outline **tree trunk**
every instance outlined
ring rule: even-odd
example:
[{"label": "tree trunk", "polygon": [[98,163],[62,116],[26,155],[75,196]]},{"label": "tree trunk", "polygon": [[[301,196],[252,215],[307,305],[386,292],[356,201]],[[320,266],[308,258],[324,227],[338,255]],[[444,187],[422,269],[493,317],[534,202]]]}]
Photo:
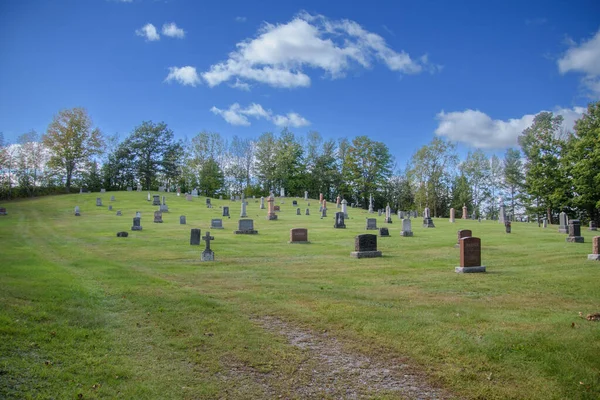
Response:
[{"label": "tree trunk", "polygon": [[552,224],[551,211],[551,210],[548,206],[546,210],[547,215],[548,223]]}]

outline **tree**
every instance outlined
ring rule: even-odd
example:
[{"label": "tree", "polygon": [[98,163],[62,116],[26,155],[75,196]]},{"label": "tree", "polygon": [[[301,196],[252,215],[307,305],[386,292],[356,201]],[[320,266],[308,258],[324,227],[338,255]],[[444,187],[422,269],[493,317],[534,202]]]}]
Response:
[{"label": "tree", "polygon": [[[495,218],[497,215],[495,204],[496,204],[496,199],[500,192],[502,187],[502,183],[504,171],[502,162],[499,157],[494,154],[491,157],[489,161],[490,168],[488,190],[489,196],[488,209],[487,213],[490,218]],[[515,216],[514,215],[514,209],[511,215]]]},{"label": "tree", "polygon": [[574,191],[578,194],[573,198],[574,205],[585,210],[591,219],[594,219],[599,222],[598,208],[600,208],[600,101],[588,105],[587,111],[575,124],[575,133],[569,144],[567,160],[571,166],[570,169]]},{"label": "tree", "polygon": [[281,133],[276,143],[274,159],[275,166],[274,179],[277,189],[283,188],[289,195],[294,194],[298,195],[303,188],[303,173],[305,169],[303,162],[303,149],[301,145],[296,139],[295,135],[285,127]]},{"label": "tree", "polygon": [[258,178],[264,190],[267,192],[274,190],[276,165],[275,160],[276,140],[274,136],[271,132],[266,132],[261,135],[256,143],[255,160],[255,170],[257,173]]},{"label": "tree", "polygon": [[215,159],[210,158],[203,163],[200,172],[200,181],[199,185],[200,193],[208,197],[214,197],[217,192],[223,188],[224,182],[224,175],[221,168]]},{"label": "tree", "polygon": [[379,187],[384,187],[392,172],[393,159],[387,147],[384,143],[375,141],[366,136],[360,136],[353,139],[352,143],[349,147],[344,162],[344,168],[347,174],[346,178],[351,182],[351,186],[354,191],[354,196],[365,208],[368,204],[369,195],[377,192]]},{"label": "tree", "polygon": [[43,177],[44,168],[46,163],[46,152],[38,134],[33,130],[19,136],[18,141],[19,145],[18,149],[17,166],[17,178],[21,189],[27,192],[28,196],[34,196],[37,187],[41,185]]},{"label": "tree", "polygon": [[169,174],[171,171],[172,164],[183,156],[183,148],[180,142],[174,141],[174,135],[164,122],[154,123],[151,121],[144,121],[141,125],[137,126],[127,139],[120,146],[123,152],[130,152],[129,156],[135,169],[137,179],[143,184],[146,189],[150,189],[156,182],[158,173]]},{"label": "tree", "polygon": [[503,186],[505,189],[511,205],[511,214],[514,221],[514,219],[516,202],[519,194],[524,184],[525,177],[523,171],[523,165],[521,159],[521,154],[519,150],[510,148],[506,151],[504,161]]},{"label": "tree", "polygon": [[[451,202],[450,206],[456,210],[462,210],[462,206],[466,206],[468,210],[472,210],[474,208],[473,203],[472,190],[472,186],[469,182],[465,175],[461,174],[454,177],[452,184],[452,190],[451,188],[452,195]],[[460,213],[463,211],[456,211]]]},{"label": "tree", "polygon": [[82,108],[74,108],[72,109],[62,110],[54,117],[42,139],[45,146],[52,152],[48,164],[50,167],[57,168],[65,177],[65,188],[69,191],[71,186],[73,175],[78,169],[90,163],[93,156],[101,154],[103,150],[104,144],[102,134],[98,128],[92,129],[92,120],[88,115],[86,110]]},{"label": "tree", "polygon": [[488,199],[490,195],[490,191],[489,187],[491,183],[490,178],[491,173],[489,161],[481,149],[479,149],[474,152],[469,151],[466,160],[461,164],[460,169],[471,186],[471,192],[474,211],[479,214],[481,211],[481,204],[484,200]]},{"label": "tree", "polygon": [[546,209],[548,221],[552,221],[552,210],[566,205],[568,201],[569,191],[566,172],[561,159],[565,145],[565,142],[558,137],[563,119],[560,115],[555,116],[550,112],[542,112],[535,116],[533,124],[524,130],[518,141],[526,158],[525,169],[525,185],[528,193],[536,199],[536,203]]}]

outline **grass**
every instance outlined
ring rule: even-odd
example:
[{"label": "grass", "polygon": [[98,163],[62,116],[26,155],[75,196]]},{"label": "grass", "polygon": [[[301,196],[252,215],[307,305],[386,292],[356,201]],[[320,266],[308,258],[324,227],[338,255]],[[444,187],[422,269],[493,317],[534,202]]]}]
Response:
[{"label": "grass", "polygon": [[[311,377],[300,369],[307,356],[280,336],[267,331],[252,321],[259,316],[274,316],[306,329],[332,332],[347,350],[389,361],[402,356],[433,383],[460,397],[472,399],[600,399],[600,323],[579,319],[578,313],[600,312],[600,263],[587,260],[593,234],[584,227],[585,244],[567,243],[554,225],[544,229],[533,224],[515,223],[509,236],[497,222],[435,219],[436,229],[422,229],[419,219],[413,219],[414,237],[400,237],[401,224],[396,217],[390,226],[379,217],[377,226],[389,226],[391,238],[377,238],[382,259],[351,259],[355,235],[365,232],[366,211],[350,209],[345,229],[333,229],[334,204],[327,219],[319,219],[317,200],[311,200],[311,216],[305,216],[306,201],[298,199],[303,214],[299,216],[287,198],[277,221],[268,221],[257,200],[249,199],[248,217],[253,219],[259,235],[235,235],[240,204],[213,199],[213,209],[207,209],[202,197],[191,202],[168,193],[169,213],[163,213],[164,224],[152,224],[154,208],[142,192],[117,192],[102,194],[76,194],[4,203],[10,215],[0,218],[0,398],[236,398],[303,397],[293,389]],[[488,273],[455,275],[459,252],[454,247],[457,229],[471,229],[482,241],[482,259]],[[189,246],[189,228],[201,228],[203,237],[213,218],[220,218],[221,205],[230,205],[231,219],[223,219],[224,230],[212,230],[216,263],[200,263],[199,258],[204,246]],[[289,228],[308,227],[310,245],[289,245]],[[135,211],[142,211],[142,231],[130,232]],[[129,238],[116,238],[116,231],[128,231]],[[73,217],[75,204],[80,206],[82,217]],[[102,196],[105,207],[95,207],[97,196]],[[179,215],[187,215],[187,225],[179,225]],[[114,215],[119,208],[124,216]]]}]

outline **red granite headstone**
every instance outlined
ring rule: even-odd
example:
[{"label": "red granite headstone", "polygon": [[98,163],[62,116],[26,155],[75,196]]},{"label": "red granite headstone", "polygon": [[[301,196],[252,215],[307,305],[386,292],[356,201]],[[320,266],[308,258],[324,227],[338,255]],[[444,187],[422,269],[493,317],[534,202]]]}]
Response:
[{"label": "red granite headstone", "polygon": [[481,266],[481,242],[480,238],[472,237],[465,237],[460,240],[460,267],[472,267]]}]

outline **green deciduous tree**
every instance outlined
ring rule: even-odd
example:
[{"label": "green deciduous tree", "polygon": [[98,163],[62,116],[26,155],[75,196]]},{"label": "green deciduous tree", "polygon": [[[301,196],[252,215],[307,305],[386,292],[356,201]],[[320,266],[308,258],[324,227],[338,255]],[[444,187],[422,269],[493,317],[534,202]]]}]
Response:
[{"label": "green deciduous tree", "polygon": [[503,187],[510,203],[511,215],[514,220],[515,209],[518,204],[518,199],[524,184],[525,179],[523,165],[521,159],[521,154],[519,150],[510,148],[506,151],[503,163]]},{"label": "green deciduous tree", "polygon": [[46,134],[42,137],[44,145],[52,152],[49,161],[49,166],[55,168],[65,176],[65,186],[68,192],[71,186],[73,175],[81,168],[88,165],[91,161],[93,156],[101,154],[104,146],[104,141],[101,133],[98,128],[92,128],[92,121],[84,108],[75,108],[60,111],[49,125]]},{"label": "green deciduous tree", "polygon": [[466,160],[459,166],[462,173],[466,178],[471,187],[472,203],[474,211],[479,215],[481,211],[481,203],[490,198],[491,173],[490,164],[488,159],[485,155],[482,150],[478,149],[473,152],[469,151]]}]

